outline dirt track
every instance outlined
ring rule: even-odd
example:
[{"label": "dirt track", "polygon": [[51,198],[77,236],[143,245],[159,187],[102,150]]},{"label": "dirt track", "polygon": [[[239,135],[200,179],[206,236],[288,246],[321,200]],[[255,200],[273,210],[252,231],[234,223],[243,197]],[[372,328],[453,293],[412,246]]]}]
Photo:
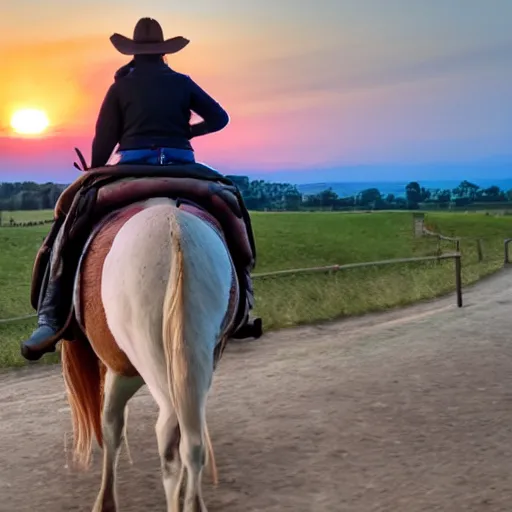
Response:
[{"label": "dirt track", "polygon": [[[465,293],[465,308],[457,310],[452,297],[400,311],[316,327],[303,328],[267,335],[262,342],[231,346],[220,367],[209,402],[209,422],[220,473],[220,486],[214,490],[206,478],[205,496],[210,512],[277,511],[431,512],[512,511],[512,349],[510,329],[512,322],[512,270],[506,270]],[[64,435],[71,428],[59,368],[33,369],[0,374],[0,512],[90,511],[99,485],[99,456],[88,474],[65,468]],[[156,511],[165,509],[154,434],[155,408],[145,388],[132,401],[128,436],[134,465],[130,467],[124,451],[119,468],[120,511]]]}]

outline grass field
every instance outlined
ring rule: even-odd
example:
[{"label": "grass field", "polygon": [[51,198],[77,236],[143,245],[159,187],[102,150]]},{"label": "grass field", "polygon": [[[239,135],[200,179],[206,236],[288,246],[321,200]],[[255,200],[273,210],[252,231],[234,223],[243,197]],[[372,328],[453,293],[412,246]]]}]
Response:
[{"label": "grass field", "polygon": [[53,210],[40,210],[36,211],[6,211],[0,212],[1,225],[8,225],[10,222],[11,217],[14,222],[18,223],[22,222],[37,221],[51,220],[53,217]]},{"label": "grass field", "polygon": [[[444,262],[416,263],[346,270],[328,275],[295,276],[255,279],[257,311],[263,318],[267,330],[380,310],[442,295],[454,289],[453,260]],[[258,251],[257,272],[294,268],[436,254],[437,240],[431,237],[414,238],[412,214],[405,212],[380,213],[252,213]],[[483,238],[483,262],[478,261],[475,240],[462,239],[463,283],[469,284],[498,269],[502,264],[503,239],[512,235],[512,217],[497,217],[480,214],[427,213],[426,221],[430,228],[447,235]],[[0,229],[0,319],[33,313],[29,304],[30,279],[34,256],[50,226]],[[30,333],[36,323],[33,319],[11,323],[0,323],[0,367],[23,365],[23,360],[18,355],[18,342]],[[26,212],[24,220],[38,220],[46,213]],[[443,242],[444,250],[453,250],[451,243]],[[49,356],[45,361],[56,361],[56,357]]]}]

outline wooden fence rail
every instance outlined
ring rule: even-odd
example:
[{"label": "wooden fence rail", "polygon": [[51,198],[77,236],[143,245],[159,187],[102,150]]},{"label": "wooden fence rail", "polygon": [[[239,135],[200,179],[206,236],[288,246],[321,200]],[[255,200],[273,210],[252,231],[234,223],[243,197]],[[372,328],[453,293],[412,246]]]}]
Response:
[{"label": "wooden fence rail", "polygon": [[478,262],[482,262],[484,258],[483,245],[483,241],[481,238],[465,237],[451,237],[447,236],[431,231],[425,227],[423,227],[423,233],[429,236],[437,237],[438,241],[438,251],[441,252],[440,243],[442,241],[446,241],[451,242],[455,244],[455,251],[460,253],[460,245],[462,240],[470,240],[475,242]]},{"label": "wooden fence rail", "polygon": [[32,318],[36,318],[38,316],[35,314],[31,314],[29,315],[19,316],[10,318],[0,319],[0,324],[10,323],[23,320],[27,320]]},{"label": "wooden fence rail", "polygon": [[460,237],[452,237],[446,236],[436,232],[434,232],[425,227],[423,227],[423,233],[429,236],[432,236],[437,238],[438,240],[438,244],[441,240],[444,241],[452,242],[455,244],[455,248],[456,252],[460,252]]},{"label": "wooden fence rail", "polygon": [[301,268],[252,274],[254,279],[258,279],[291,275],[320,273],[333,272],[344,270],[374,266],[383,266],[387,265],[420,262],[445,260],[450,259],[454,259],[455,263],[455,278],[457,306],[461,308],[463,304],[462,297],[461,253],[457,252],[440,254],[435,256],[414,257],[406,258],[400,258],[368,262],[352,263],[341,265],[334,265],[318,267]]},{"label": "wooden fence rail", "polygon": [[[336,264],[335,265],[315,267],[291,269],[261,273],[256,273],[251,277],[258,279],[304,274],[308,274],[334,272],[351,269],[367,267],[430,261],[437,261],[450,259],[454,259],[455,263],[455,274],[456,296],[457,306],[461,308],[463,304],[462,297],[461,255],[458,251],[453,253],[448,253],[432,256],[401,258],[367,262],[352,263],[340,265]],[[12,318],[0,319],[0,324],[14,322],[36,317],[36,315],[27,315]]]}]

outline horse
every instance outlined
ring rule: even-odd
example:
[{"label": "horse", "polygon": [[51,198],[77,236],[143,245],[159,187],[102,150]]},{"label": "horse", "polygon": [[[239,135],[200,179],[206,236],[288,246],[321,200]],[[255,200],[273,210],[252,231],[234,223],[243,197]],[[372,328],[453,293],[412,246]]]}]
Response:
[{"label": "horse", "polygon": [[[90,466],[93,436],[103,450],[103,460],[101,486],[92,512],[117,512],[116,475],[118,458],[125,431],[128,400],[145,384],[159,408],[156,435],[168,512],[207,512],[202,495],[202,476],[205,465],[209,464],[214,482],[217,483],[217,470],[206,420],[206,405],[216,365],[215,351],[225,344],[236,306],[238,282],[232,258],[221,232],[214,221],[180,208],[169,198],[154,198],[122,208],[97,228],[83,256],[74,307],[81,312],[81,322],[85,335],[84,339],[64,340],[61,348],[63,375],[71,412],[74,436],[74,460],[84,467]],[[185,472],[187,476],[182,508],[180,508],[180,493]]]}]

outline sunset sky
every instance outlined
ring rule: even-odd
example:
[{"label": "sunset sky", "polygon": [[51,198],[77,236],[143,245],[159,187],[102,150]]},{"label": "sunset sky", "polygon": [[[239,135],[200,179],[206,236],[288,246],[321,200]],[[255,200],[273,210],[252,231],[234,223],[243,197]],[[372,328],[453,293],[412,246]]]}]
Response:
[{"label": "sunset sky", "polygon": [[[27,179],[69,181],[75,177],[73,146],[81,147],[89,161],[93,129],[99,106],[117,68],[129,60],[116,52],[107,38],[115,31],[131,36],[135,22],[142,16],[153,16],[163,25],[165,36],[183,35],[192,41],[184,51],[168,58],[171,68],[189,74],[222,104],[231,115],[231,123],[223,132],[195,140],[196,158],[229,173],[293,171],[298,181],[317,181],[337,170],[337,180],[365,180],[364,170],[355,177],[353,166],[372,168],[371,178],[394,179],[393,170],[417,167],[440,175],[450,166],[512,163],[512,0],[190,0],[186,2],[163,1],[19,0],[6,3],[0,19],[0,60],[3,69],[0,84],[0,180]],[[30,138],[14,136],[9,125],[12,113],[21,108],[45,109],[52,125],[44,137]]]}]

